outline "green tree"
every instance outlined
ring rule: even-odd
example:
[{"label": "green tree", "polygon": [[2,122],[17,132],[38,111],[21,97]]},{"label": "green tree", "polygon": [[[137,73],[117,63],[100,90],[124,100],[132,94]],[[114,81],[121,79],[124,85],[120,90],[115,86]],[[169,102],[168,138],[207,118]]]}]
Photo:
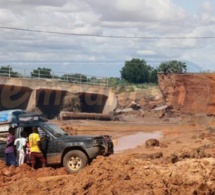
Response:
[{"label": "green tree", "polygon": [[87,76],[83,74],[75,73],[77,74],[73,74],[73,77],[72,77],[74,81],[79,82],[87,82]]},{"label": "green tree", "polygon": [[109,80],[109,84],[110,86],[114,86],[118,85],[118,84],[120,80],[120,78],[114,77],[110,77]]},{"label": "green tree", "polygon": [[150,72],[150,76],[149,81],[152,83],[158,83],[158,77],[157,76],[158,70],[154,68],[152,68],[152,70]]},{"label": "green tree", "polygon": [[61,80],[66,81],[70,81],[71,77],[72,79],[72,74],[63,74],[65,75],[61,76]]},{"label": "green tree", "polygon": [[77,74],[66,74],[61,77],[61,79],[69,82],[73,82],[78,83],[83,82],[87,82],[87,76],[83,74],[75,73]]},{"label": "green tree", "polygon": [[187,67],[186,63],[180,61],[172,60],[173,61],[164,62],[160,64],[158,68],[158,72],[165,73],[163,74],[174,73],[185,73],[187,71]]},{"label": "green tree", "polygon": [[120,72],[121,74],[121,78],[124,79],[130,83],[140,83],[149,82],[150,74],[150,70],[151,72],[152,67],[148,65],[147,64],[145,60],[135,59],[133,59],[129,61],[125,61],[125,64],[123,68],[122,68]]},{"label": "green tree", "polygon": [[4,66],[0,67],[0,76],[16,77],[18,77],[22,76],[20,73],[16,72],[15,73],[10,65],[6,66]]},{"label": "green tree", "polygon": [[46,78],[52,78],[51,69],[47,68],[42,68],[38,67],[40,68],[33,70],[33,72],[31,72],[31,77]]}]

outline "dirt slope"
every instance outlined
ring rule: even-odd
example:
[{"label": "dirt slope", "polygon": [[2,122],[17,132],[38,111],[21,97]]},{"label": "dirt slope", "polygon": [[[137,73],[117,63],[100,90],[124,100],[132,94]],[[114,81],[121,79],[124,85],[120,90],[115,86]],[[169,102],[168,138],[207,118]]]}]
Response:
[{"label": "dirt slope", "polygon": [[200,113],[215,114],[215,74],[171,74],[167,75],[159,74],[158,76],[159,82],[159,86],[161,90],[168,105],[174,107],[172,108],[181,112],[179,113],[192,113],[190,114]]},{"label": "dirt slope", "polygon": [[[53,170],[47,168],[33,172],[25,171],[25,177],[20,177],[19,173],[11,177],[10,185],[1,188],[0,194],[35,194],[39,195],[78,194],[149,194],[198,194],[201,192],[208,194],[215,191],[215,186],[214,182],[215,176],[215,171],[214,167],[215,163],[215,158],[193,159],[187,159],[173,164],[157,163],[150,160],[146,160],[140,155],[129,155],[116,158],[107,158],[101,157],[94,161],[92,165],[83,170],[76,175],[69,175],[53,176],[54,172]],[[57,170],[54,174],[58,175]],[[42,176],[48,176],[46,177],[40,177]]]}]

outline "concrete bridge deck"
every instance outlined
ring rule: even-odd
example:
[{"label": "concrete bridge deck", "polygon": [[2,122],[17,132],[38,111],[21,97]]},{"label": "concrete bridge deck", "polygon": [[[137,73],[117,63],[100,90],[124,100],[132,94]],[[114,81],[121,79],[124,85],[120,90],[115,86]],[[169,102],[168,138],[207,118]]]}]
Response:
[{"label": "concrete bridge deck", "polygon": [[90,112],[107,114],[112,111],[116,108],[117,102],[115,95],[111,89],[107,87],[101,86],[95,86],[79,84],[59,82],[51,79],[36,79],[20,78],[4,77],[0,77],[0,110],[17,109],[31,110],[36,107],[40,108],[43,112],[48,113],[52,112],[54,116],[60,113],[62,103],[66,95],[70,94],[74,94],[78,96],[83,104],[83,112]]}]

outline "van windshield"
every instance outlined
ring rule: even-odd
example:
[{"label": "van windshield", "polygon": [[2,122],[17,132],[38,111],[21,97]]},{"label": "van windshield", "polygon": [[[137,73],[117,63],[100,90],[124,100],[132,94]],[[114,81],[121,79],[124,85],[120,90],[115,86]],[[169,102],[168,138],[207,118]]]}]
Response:
[{"label": "van windshield", "polygon": [[62,129],[55,125],[51,123],[46,123],[45,122],[44,127],[48,129],[50,133],[54,135],[55,137],[59,137],[65,135],[69,135],[67,133],[62,130]]}]

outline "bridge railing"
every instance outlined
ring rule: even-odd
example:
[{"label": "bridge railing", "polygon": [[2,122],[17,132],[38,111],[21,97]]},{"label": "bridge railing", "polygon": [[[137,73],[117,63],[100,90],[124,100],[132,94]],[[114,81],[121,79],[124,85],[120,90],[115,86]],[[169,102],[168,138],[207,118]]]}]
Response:
[{"label": "bridge railing", "polygon": [[3,69],[0,70],[0,76],[11,77],[23,78],[36,79],[47,79],[54,80],[60,82],[64,82],[77,84],[88,85],[102,86],[107,87],[109,86],[109,78],[94,76],[90,75],[86,75],[77,73],[75,74],[67,72],[68,73],[63,72],[45,71],[42,69],[32,69],[8,66],[7,68]]}]

